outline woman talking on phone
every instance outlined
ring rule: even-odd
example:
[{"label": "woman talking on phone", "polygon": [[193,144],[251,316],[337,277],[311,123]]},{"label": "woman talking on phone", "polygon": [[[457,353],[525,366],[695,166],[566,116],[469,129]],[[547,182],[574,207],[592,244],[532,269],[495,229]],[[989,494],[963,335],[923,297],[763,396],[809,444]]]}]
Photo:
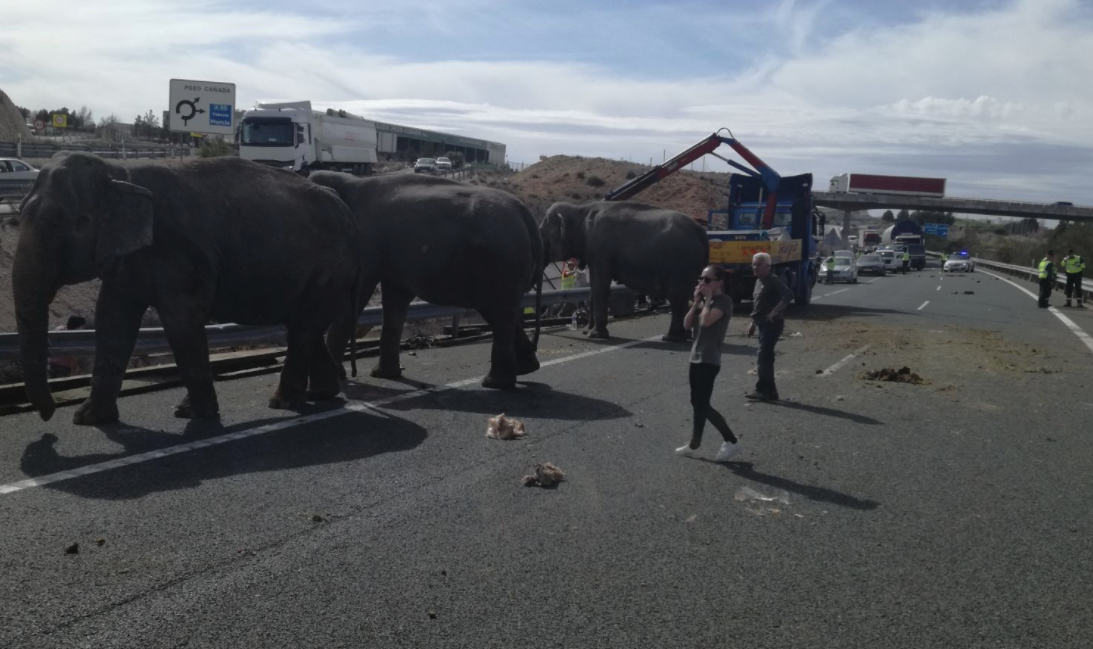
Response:
[{"label": "woman talking on phone", "polygon": [[693,343],[689,366],[689,377],[694,419],[691,439],[689,444],[676,449],[677,454],[689,457],[697,457],[705,425],[708,420],[721,434],[724,440],[715,458],[717,462],[729,461],[738,451],[740,444],[721,414],[710,405],[713,387],[721,365],[721,347],[729,325],[733,306],[731,298],[723,292],[725,272],[721,266],[712,265],[704,268],[694,292],[694,303],[684,319],[684,327],[693,331]]}]

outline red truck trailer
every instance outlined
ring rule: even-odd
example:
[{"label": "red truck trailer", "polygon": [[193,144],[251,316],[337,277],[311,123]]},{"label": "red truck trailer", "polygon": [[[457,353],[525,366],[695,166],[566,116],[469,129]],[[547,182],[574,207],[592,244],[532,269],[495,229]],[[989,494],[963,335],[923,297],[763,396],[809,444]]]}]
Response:
[{"label": "red truck trailer", "polygon": [[909,195],[935,197],[941,198],[945,196],[945,189],[946,179],[941,178],[908,177],[850,173],[845,173],[831,178],[829,192]]}]

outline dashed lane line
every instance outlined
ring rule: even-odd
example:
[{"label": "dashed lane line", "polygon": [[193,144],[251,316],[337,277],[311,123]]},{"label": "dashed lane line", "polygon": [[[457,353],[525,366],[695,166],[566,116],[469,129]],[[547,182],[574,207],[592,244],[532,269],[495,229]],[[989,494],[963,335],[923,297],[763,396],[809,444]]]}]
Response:
[{"label": "dashed lane line", "polygon": [[[1048,311],[1054,315],[1069,329],[1093,352],[1093,338],[1072,320],[1060,312],[1054,307],[1049,307]],[[1038,300],[1039,296],[1016,283],[1004,277],[988,271],[982,270],[981,271],[1009,284],[1033,298]]]},{"label": "dashed lane line", "polygon": [[[403,393],[372,402],[349,401],[343,408],[298,417],[228,434],[115,459],[70,470],[0,485],[0,496],[28,489],[149,461],[194,450],[213,446],[334,418],[354,412],[368,411],[387,417],[379,408],[395,403],[438,392],[459,388],[479,382],[482,377],[474,377],[444,385]],[[542,363],[540,367],[548,367],[634,346],[659,339],[660,335],[572,355]]]},{"label": "dashed lane line", "polygon": [[921,305],[915,310],[920,311],[922,310],[928,305],[930,301],[928,300]]},{"label": "dashed lane line", "polygon": [[939,285],[936,290],[939,291],[940,291],[942,287]]},{"label": "dashed lane line", "polygon": [[823,377],[829,376],[844,366],[849,362],[868,349],[872,345],[865,345],[847,356],[841,360],[825,370],[818,376]]}]

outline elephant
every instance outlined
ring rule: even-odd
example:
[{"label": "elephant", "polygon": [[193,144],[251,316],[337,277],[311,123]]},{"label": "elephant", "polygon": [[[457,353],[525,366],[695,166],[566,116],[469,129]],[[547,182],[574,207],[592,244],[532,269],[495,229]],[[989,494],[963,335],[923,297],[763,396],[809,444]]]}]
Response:
[{"label": "elephant", "polygon": [[679,212],[630,201],[609,202],[599,201],[580,205],[564,202],[555,203],[549,207],[540,226],[548,262],[576,258],[589,268],[592,301],[588,335],[592,338],[608,338],[607,305],[612,280],[616,281],[641,294],[648,294],[654,299],[668,298],[671,306],[671,322],[668,333],[661,338],[668,342],[687,342],[688,336],[683,323],[696,282],[708,261],[708,238],[704,227],[691,217]]},{"label": "elephant", "polygon": [[[399,355],[402,332],[409,304],[415,296],[433,304],[476,309],[492,328],[493,340],[490,370],[481,382],[486,388],[506,389],[516,387],[516,377],[536,371],[540,365],[535,355],[540,327],[537,314],[534,342],[525,333],[520,312],[523,295],[534,286],[537,290],[537,306],[541,302],[543,246],[534,216],[522,202],[504,191],[455,182],[447,179],[406,174],[359,178],[340,172],[316,171],[309,175],[310,181],[335,190],[353,211],[361,239],[360,252],[361,268],[359,304],[365,305],[379,283],[381,288],[383,315],[379,361],[371,373],[373,377],[390,378],[401,376]],[[328,349],[334,358],[341,359],[356,317],[336,319],[327,335]]]},{"label": "elephant", "polygon": [[196,161],[176,167],[149,164],[124,168],[87,153],[73,153],[45,165],[21,207],[21,233],[13,264],[13,289],[25,387],[29,400],[44,421],[57,409],[46,379],[48,308],[60,286],[101,278],[95,314],[95,352],[90,395],[73,414],[75,425],[99,425],[119,420],[117,399],[143,316],[148,307],[156,308],[187,393],[173,414],[182,418],[215,418],[220,407],[213,385],[205,327],[209,320],[254,325],[286,324],[288,347],[279,385],[269,403],[271,408],[294,409],[306,401],[335,398],[340,391],[338,368],[325,349],[323,334],[354,291],[359,262],[355,226],[348,208],[335,194],[291,173],[232,157]]}]

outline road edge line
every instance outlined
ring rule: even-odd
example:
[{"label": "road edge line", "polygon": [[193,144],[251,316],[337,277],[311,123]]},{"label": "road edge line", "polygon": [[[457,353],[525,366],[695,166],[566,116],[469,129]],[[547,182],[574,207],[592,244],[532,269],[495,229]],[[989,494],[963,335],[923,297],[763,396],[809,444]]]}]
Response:
[{"label": "road edge line", "polygon": [[[1049,307],[1048,311],[1054,315],[1084,343],[1089,349],[1093,354],[1093,338],[1087,333],[1076,323],[1053,307]],[[1033,298],[1038,300],[1039,296],[1014,282],[1006,278],[991,272],[984,270],[979,271],[990,275],[1007,283]]]},{"label": "road edge line", "polygon": [[824,377],[829,376],[844,366],[849,362],[872,346],[871,344],[867,344],[847,356],[819,374],[820,377]]}]

